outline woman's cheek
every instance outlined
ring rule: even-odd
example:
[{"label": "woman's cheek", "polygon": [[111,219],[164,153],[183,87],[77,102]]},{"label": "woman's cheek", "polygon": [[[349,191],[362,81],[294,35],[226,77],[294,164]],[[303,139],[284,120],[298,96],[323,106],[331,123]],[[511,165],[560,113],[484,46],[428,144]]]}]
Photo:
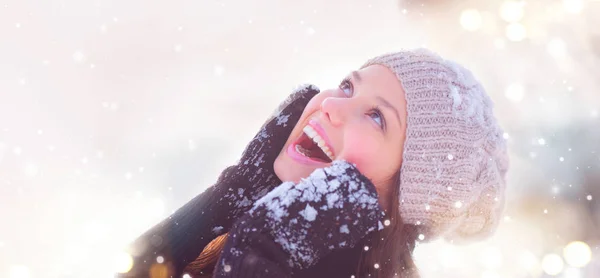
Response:
[{"label": "woman's cheek", "polygon": [[359,133],[361,132],[355,132],[357,133],[348,134],[345,141],[343,152],[340,158],[349,162],[354,163],[360,172],[368,176],[370,168],[377,164],[373,156],[376,148],[374,140],[370,140],[369,134]]}]

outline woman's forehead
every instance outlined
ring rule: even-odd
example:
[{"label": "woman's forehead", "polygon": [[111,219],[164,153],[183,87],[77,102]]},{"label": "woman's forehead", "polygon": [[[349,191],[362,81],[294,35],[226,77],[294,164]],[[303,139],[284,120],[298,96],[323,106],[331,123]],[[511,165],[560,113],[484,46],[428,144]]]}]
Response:
[{"label": "woman's forehead", "polygon": [[404,96],[404,91],[401,82],[393,72],[385,66],[381,65],[371,65],[354,72],[351,75],[361,89],[364,89],[366,94],[367,93],[385,98],[389,102],[396,106],[400,106],[405,103]]}]

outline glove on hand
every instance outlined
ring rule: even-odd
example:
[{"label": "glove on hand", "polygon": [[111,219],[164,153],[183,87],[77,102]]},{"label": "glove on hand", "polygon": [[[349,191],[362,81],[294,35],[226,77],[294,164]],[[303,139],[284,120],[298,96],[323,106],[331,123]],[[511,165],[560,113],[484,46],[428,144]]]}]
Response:
[{"label": "glove on hand", "polygon": [[309,101],[320,91],[315,85],[304,85],[295,90],[280,106],[273,116],[265,123],[246,148],[238,164],[230,167],[223,171],[213,189],[219,192],[217,196],[221,196],[217,202],[215,212],[215,225],[222,226],[226,231],[245,212],[252,207],[253,203],[281,183],[275,174],[273,167],[275,160],[281,151]]},{"label": "glove on hand", "polygon": [[[374,185],[351,164],[344,161],[334,161],[330,167],[315,170],[309,177],[296,184],[288,182],[282,184],[257,201],[252,209],[236,222],[223,250],[220,260],[215,270],[215,277],[236,277],[246,270],[240,269],[257,262],[264,268],[266,260],[274,262],[283,273],[290,269],[303,269],[314,265],[322,258],[335,249],[352,248],[371,231],[384,229],[382,223],[384,213],[378,201],[378,196]],[[269,242],[275,242],[284,252],[261,261],[261,254],[276,254]],[[286,259],[280,258],[281,254],[285,254]],[[271,269],[270,273],[277,272]]]}]

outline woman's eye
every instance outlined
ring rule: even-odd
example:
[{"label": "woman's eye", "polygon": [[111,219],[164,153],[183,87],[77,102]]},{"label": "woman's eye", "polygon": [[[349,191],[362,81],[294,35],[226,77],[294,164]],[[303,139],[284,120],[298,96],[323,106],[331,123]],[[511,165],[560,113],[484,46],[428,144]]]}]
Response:
[{"label": "woman's eye", "polygon": [[349,79],[345,79],[340,83],[339,87],[342,91],[347,97],[351,97],[353,94],[353,86]]},{"label": "woman's eye", "polygon": [[385,123],[384,119],[380,111],[376,109],[369,114],[369,116],[381,127],[379,128],[384,129]]}]

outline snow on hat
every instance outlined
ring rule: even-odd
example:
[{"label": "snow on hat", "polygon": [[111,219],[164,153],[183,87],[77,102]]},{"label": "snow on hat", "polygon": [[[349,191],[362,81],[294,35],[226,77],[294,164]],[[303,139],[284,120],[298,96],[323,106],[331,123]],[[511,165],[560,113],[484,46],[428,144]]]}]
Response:
[{"label": "snow on hat", "polygon": [[495,231],[504,208],[505,177],[509,166],[506,143],[503,137],[503,131],[493,115],[493,103],[481,85],[467,69],[428,50],[423,48],[385,54],[368,60],[361,68],[376,64],[385,66],[395,73],[405,91],[407,104],[407,125],[402,164],[400,171],[399,208],[404,223],[416,225],[427,241],[441,237],[457,243],[486,238]]}]

